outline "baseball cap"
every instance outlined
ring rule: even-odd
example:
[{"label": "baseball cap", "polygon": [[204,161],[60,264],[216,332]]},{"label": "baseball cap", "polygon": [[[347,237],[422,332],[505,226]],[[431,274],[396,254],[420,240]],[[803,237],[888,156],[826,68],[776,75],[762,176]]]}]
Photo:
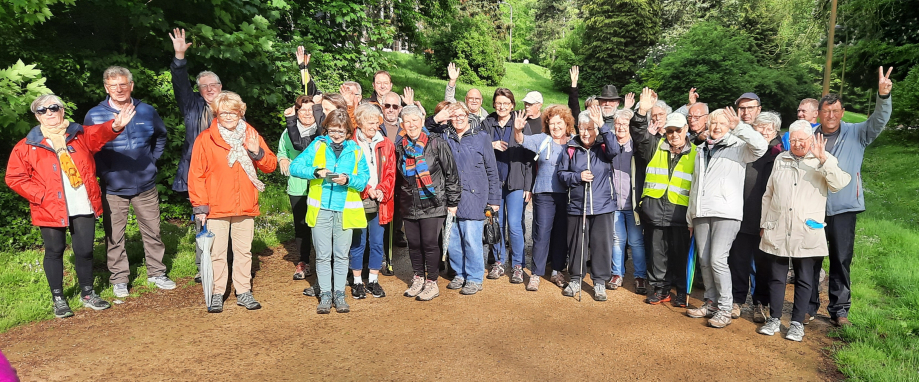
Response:
[{"label": "baseball cap", "polygon": [[670,113],[667,117],[665,124],[663,128],[666,129],[671,127],[682,128],[687,125],[687,121],[686,117],[682,114],[678,113]]},{"label": "baseball cap", "polygon": [[522,101],[525,103],[534,104],[542,104],[543,102],[543,97],[541,93],[537,91],[531,91],[524,97]]},{"label": "baseball cap", "polygon": [[760,99],[756,94],[751,92],[748,92],[743,94],[735,101],[735,105],[740,103],[739,102],[743,99],[751,99],[755,100],[759,103],[761,104],[761,100]]}]

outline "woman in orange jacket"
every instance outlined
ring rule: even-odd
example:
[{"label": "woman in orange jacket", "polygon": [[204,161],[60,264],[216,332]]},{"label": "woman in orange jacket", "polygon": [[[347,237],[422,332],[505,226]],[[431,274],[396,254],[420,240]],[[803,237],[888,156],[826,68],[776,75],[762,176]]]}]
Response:
[{"label": "woman in orange jacket", "polygon": [[210,223],[208,229],[216,235],[211,254],[214,274],[213,296],[207,312],[220,313],[223,309],[223,297],[226,291],[228,271],[227,260],[227,243],[231,232],[234,258],[232,279],[237,296],[237,304],[249,310],[259,309],[261,305],[253,298],[251,291],[251,244],[254,233],[254,217],[259,215],[258,195],[266,187],[257,177],[256,168],[265,173],[273,172],[277,164],[276,157],[253,127],[242,120],[247,107],[235,92],[222,92],[214,101],[216,119],[212,122],[210,127],[198,136],[193,149],[189,174],[189,194],[197,221]]}]

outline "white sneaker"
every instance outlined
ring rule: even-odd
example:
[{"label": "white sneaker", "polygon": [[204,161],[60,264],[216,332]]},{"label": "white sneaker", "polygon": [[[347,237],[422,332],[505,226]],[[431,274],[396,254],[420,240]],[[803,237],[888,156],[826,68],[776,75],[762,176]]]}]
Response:
[{"label": "white sneaker", "polygon": [[129,296],[129,291],[126,283],[118,283],[113,285],[113,292],[115,296],[116,297],[120,298],[124,298]]},{"label": "white sneaker", "polygon": [[789,326],[789,328],[785,338],[789,340],[800,342],[803,340],[804,334],[804,328],[802,324],[796,321],[792,321]]},{"label": "white sneaker", "polygon": [[771,317],[766,320],[765,324],[756,331],[759,333],[765,335],[772,336],[775,334],[780,332],[781,328],[781,323],[780,319],[776,318],[771,318]]},{"label": "white sneaker", "polygon": [[170,279],[165,275],[160,275],[162,276],[148,277],[147,282],[156,284],[157,288],[167,290],[171,290],[176,288],[175,282]]}]

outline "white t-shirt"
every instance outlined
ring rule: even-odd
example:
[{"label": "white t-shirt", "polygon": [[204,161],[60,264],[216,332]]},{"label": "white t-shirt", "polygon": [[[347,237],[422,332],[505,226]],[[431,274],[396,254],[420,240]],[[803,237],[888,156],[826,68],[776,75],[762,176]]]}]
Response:
[{"label": "white t-shirt", "polygon": [[[69,216],[87,215],[91,215],[94,213],[85,187],[85,182],[77,188],[73,188],[66,173],[61,168],[61,173],[63,184],[64,196],[67,206]],[[56,149],[50,140],[46,139],[46,143],[51,147]],[[83,173],[81,176],[85,176]]]}]

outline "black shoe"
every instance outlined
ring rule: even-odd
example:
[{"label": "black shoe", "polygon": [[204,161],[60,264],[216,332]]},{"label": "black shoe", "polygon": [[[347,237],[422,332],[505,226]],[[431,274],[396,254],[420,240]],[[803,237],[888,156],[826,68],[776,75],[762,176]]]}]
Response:
[{"label": "black shoe", "polygon": [[373,297],[377,298],[381,298],[386,296],[386,295],[383,289],[379,284],[378,282],[372,282],[367,285],[367,288]]},{"label": "black shoe", "polygon": [[200,284],[202,282],[200,274],[196,274],[196,276],[194,278],[194,282]]},{"label": "black shoe", "polygon": [[74,314],[67,302],[63,297],[59,296],[54,296],[52,302],[53,300],[53,309],[55,317],[60,318],[64,318],[73,316]]},{"label": "black shoe", "polygon": [[92,292],[88,295],[83,297],[81,300],[84,306],[98,311],[99,310],[109,309],[111,307],[110,303],[100,298],[95,292]]},{"label": "black shoe", "polygon": [[397,234],[394,240],[394,244],[398,247],[407,247],[407,243],[404,237],[400,232],[399,234]]},{"label": "black shoe", "polygon": [[682,292],[677,291],[675,298],[671,301],[672,306],[676,307],[685,308],[687,305],[687,294]]},{"label": "black shoe", "polygon": [[381,268],[380,273],[381,274],[385,276],[393,276],[394,274],[393,269],[392,271],[391,266],[389,263],[384,261]]},{"label": "black shoe", "polygon": [[353,284],[351,288],[352,297],[355,299],[362,299],[366,298],[366,292],[365,285],[362,283],[358,284]]},{"label": "black shoe", "polygon": [[303,295],[312,297],[316,297],[320,295],[319,291],[319,287],[317,283],[316,285],[309,287],[305,288],[303,291]]},{"label": "black shoe", "polygon": [[654,292],[649,293],[646,300],[646,303],[653,305],[659,305],[661,302],[662,295],[662,291],[659,289],[655,288]]}]

